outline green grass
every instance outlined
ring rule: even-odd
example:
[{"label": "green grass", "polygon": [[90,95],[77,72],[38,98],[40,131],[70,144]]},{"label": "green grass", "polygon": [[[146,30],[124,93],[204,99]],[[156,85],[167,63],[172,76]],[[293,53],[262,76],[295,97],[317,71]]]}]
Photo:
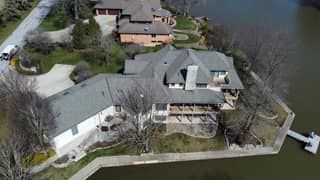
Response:
[{"label": "green grass", "polygon": [[175,27],[174,25],[174,29],[185,30],[195,30],[196,28],[196,24],[191,20],[187,17],[186,16],[178,15],[176,18],[177,23]]},{"label": "green grass", "polygon": [[[68,26],[61,25],[57,25],[57,20],[60,18],[57,13],[52,13],[52,10],[48,15],[43,21],[40,25],[39,28],[43,31],[55,31],[63,29],[67,27]],[[67,25],[66,23],[65,25]]]},{"label": "green grass", "polygon": [[279,135],[280,129],[280,128],[276,122],[272,120],[268,120],[258,117],[257,118],[251,128],[251,132],[259,138],[264,144],[264,146],[273,146],[278,135]]},{"label": "green grass", "polygon": [[79,61],[84,60],[88,62],[90,64],[91,70],[93,74],[104,73],[115,73],[122,69],[123,65],[120,63],[110,63],[107,65],[102,65],[95,63],[94,59],[91,59],[88,55],[87,56],[85,51],[81,51],[75,50],[70,52],[62,48],[56,48],[55,50],[48,55],[43,55],[38,53],[32,52],[31,54],[39,59],[40,59],[42,73],[46,73],[47,72],[56,64],[65,64],[74,65],[78,63]]},{"label": "green grass", "polygon": [[[185,34],[190,38],[186,40],[174,40],[174,42],[172,43],[177,44],[187,44],[196,43],[200,41],[200,37],[194,34],[188,33],[189,34]],[[182,34],[184,33],[180,33],[178,34]]]},{"label": "green grass", "polygon": [[44,31],[56,31],[62,29],[62,28],[56,26],[55,23],[55,19],[56,17],[52,15],[49,16],[48,15],[40,25],[39,28]]},{"label": "green grass", "polygon": [[208,151],[223,150],[227,147],[226,146],[225,140],[222,133],[219,130],[217,134],[214,138],[207,138],[209,139],[192,137],[182,134],[174,134],[166,136],[163,134],[158,135],[158,136],[153,142],[153,147],[155,152],[158,153],[176,153],[195,152]]},{"label": "green grass", "polygon": [[59,169],[52,167],[52,166],[48,168],[36,175],[33,179],[38,179],[55,180],[59,179],[60,180],[65,180],[69,178],[73,175],[92,161],[98,157],[106,156],[125,155],[135,155],[137,150],[133,148],[124,143],[107,149],[98,150],[94,152],[90,153],[79,161],[72,164],[65,168],[59,168]]},{"label": "green grass", "polygon": [[25,11],[21,14],[21,18],[20,19],[13,22],[12,20],[12,22],[8,22],[4,28],[1,28],[0,33],[0,43],[1,43],[11,34],[28,15],[38,3],[41,0],[35,0],[35,1],[31,3],[31,8],[26,11]]},{"label": "green grass", "polygon": [[0,102],[0,138],[5,136],[7,134],[7,130],[6,123],[7,125],[7,120],[6,116],[7,117],[4,103]]},{"label": "green grass", "polygon": [[2,10],[4,6],[5,2],[5,0],[0,0],[0,10]]}]

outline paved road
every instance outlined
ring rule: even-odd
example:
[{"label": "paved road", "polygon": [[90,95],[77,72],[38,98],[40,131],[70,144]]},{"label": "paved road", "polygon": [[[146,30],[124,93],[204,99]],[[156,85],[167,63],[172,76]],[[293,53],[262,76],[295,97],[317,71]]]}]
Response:
[{"label": "paved road", "polygon": [[[42,0],[31,12],[23,21],[13,33],[1,44],[0,49],[0,53],[7,45],[12,44],[23,46],[25,42],[25,37],[27,33],[36,29],[41,23],[45,17],[46,17],[55,1],[56,0]],[[8,62],[2,61],[0,61],[0,72],[8,68],[9,65]]]}]

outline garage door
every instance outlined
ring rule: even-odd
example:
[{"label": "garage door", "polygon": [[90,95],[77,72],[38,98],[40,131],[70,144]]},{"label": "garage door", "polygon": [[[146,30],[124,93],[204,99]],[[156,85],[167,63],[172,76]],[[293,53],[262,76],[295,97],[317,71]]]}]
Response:
[{"label": "garage door", "polygon": [[109,9],[108,11],[108,15],[119,15],[119,10],[113,9]]}]

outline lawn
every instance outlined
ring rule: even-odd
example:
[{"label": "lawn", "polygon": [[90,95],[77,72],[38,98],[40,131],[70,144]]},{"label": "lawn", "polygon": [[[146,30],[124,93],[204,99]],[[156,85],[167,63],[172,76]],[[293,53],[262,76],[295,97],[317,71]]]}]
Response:
[{"label": "lawn", "polygon": [[[60,17],[56,14],[58,13],[53,13],[53,11],[51,11],[48,15],[43,21],[40,25],[39,28],[44,31],[55,31],[60,30],[66,28],[66,26],[64,27],[61,25],[57,25],[57,21],[58,21]],[[61,22],[60,24],[62,24]]]},{"label": "lawn", "polygon": [[273,120],[265,119],[258,117],[257,118],[255,121],[255,122],[252,127],[252,132],[267,146],[273,146],[275,141],[278,136],[280,131],[280,127],[282,126],[286,119],[288,114],[286,112],[280,105],[275,102],[273,102],[272,107],[274,112],[276,112],[278,116],[277,118]]},{"label": "lawn", "polygon": [[5,0],[0,0],[0,10],[2,10],[4,6]]},{"label": "lawn", "polygon": [[[189,34],[185,34],[190,38],[186,40],[174,40],[174,42],[172,43],[177,44],[187,44],[198,43],[200,41],[200,37],[194,34],[190,33],[187,33]],[[184,34],[182,33],[177,33],[180,34]]]},{"label": "lawn", "polygon": [[212,138],[207,138],[209,139],[191,137],[183,134],[175,134],[169,135],[167,136],[163,134],[159,134],[155,140],[153,142],[154,151],[157,153],[181,153],[192,152],[211,151],[222,150],[226,149],[226,145],[224,137],[222,133],[223,132],[218,131],[216,137]]},{"label": "lawn", "polygon": [[56,64],[65,64],[74,65],[78,63],[78,62],[82,60],[86,61],[90,64],[92,73],[94,74],[103,73],[115,73],[122,69],[123,67],[122,63],[121,62],[115,63],[110,63],[107,65],[101,65],[97,63],[90,56],[89,57],[85,51],[81,51],[75,50],[70,52],[62,48],[56,48],[55,50],[48,55],[43,55],[38,53],[32,52],[31,54],[39,59],[40,59],[41,67],[42,72],[45,73],[49,71]]},{"label": "lawn", "polygon": [[[39,2],[41,0],[35,0],[35,1],[31,3],[31,8],[30,8],[26,11],[25,11],[21,14],[21,18],[19,20],[12,22],[8,22],[4,28],[1,28],[0,33],[0,43],[1,43],[15,30],[24,19],[24,18],[28,16],[28,15]],[[0,1],[4,1],[2,0],[0,0]]]},{"label": "lawn", "polygon": [[33,179],[47,179],[57,180],[57,179],[61,180],[65,180],[69,178],[73,175],[92,161],[98,157],[106,156],[125,155],[135,155],[137,150],[129,146],[125,143],[119,145],[106,149],[97,150],[97,151],[90,153],[79,161],[74,163],[69,166],[65,168],[56,168],[52,167],[52,166],[48,168],[36,175]]},{"label": "lawn", "polygon": [[275,141],[279,134],[280,130],[280,126],[273,120],[268,120],[258,117],[257,118],[251,128],[251,132],[255,135],[263,142],[264,146],[269,146],[269,147],[274,145]]},{"label": "lawn", "polygon": [[6,111],[4,105],[4,103],[0,102],[0,138],[5,136],[7,134],[7,130],[6,126],[7,122],[6,115]]},{"label": "lawn", "polygon": [[174,29],[183,30],[195,30],[196,28],[196,24],[191,20],[187,17],[185,16],[179,15],[176,17],[176,21],[177,23],[175,27],[174,25]]}]

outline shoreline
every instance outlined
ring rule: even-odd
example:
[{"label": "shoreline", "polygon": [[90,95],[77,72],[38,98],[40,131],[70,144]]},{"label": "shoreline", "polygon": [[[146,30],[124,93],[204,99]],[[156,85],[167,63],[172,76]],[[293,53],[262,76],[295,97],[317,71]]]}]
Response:
[{"label": "shoreline", "polygon": [[[81,169],[69,179],[74,180],[86,179],[102,168],[141,165],[167,163],[181,162],[192,161],[205,160],[222,159],[235,158],[255,156],[270,155],[274,155],[279,153],[284,143],[287,133],[291,126],[295,117],[295,114],[280,97],[274,94],[270,93],[270,96],[284,109],[287,114],[286,120],[283,124],[279,133],[272,147],[264,147],[251,149],[231,150],[211,151],[203,152],[181,153],[173,153],[151,154],[133,155],[135,156],[126,155],[120,156],[100,157],[95,159],[87,165]],[[259,83],[261,83],[261,79],[253,72],[251,72],[251,76]]]}]

